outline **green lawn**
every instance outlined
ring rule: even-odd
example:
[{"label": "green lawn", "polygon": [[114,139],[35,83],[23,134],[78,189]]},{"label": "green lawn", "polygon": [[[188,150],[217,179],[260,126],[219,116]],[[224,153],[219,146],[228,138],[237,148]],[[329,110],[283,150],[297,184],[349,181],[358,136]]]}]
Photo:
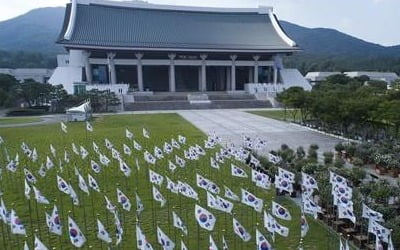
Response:
[{"label": "green lawn", "polygon": [[[261,116],[278,120],[285,121],[293,121],[293,118],[292,111],[288,110],[286,112],[286,117],[285,114],[285,110],[266,110],[264,111],[248,111],[246,112]],[[296,118],[297,122],[301,114],[298,113],[297,113]]]},{"label": "green lawn", "polygon": [[[222,190],[225,184],[240,196],[240,187],[245,188],[259,197],[263,198],[267,209],[271,207],[271,201],[274,197],[274,191],[266,191],[255,186],[250,180],[230,176],[230,160],[226,160],[219,171],[210,167],[210,156],[215,154],[215,150],[210,151],[198,161],[188,162],[186,168],[179,168],[172,174],[168,169],[168,159],[173,159],[176,153],[183,158],[183,151],[174,150],[174,153],[157,162],[156,166],[150,166],[144,162],[143,153],[131,150],[135,153],[131,156],[123,155],[122,144],[132,145],[125,136],[126,127],[134,133],[136,140],[152,153],[155,144],[161,147],[165,141],[182,134],[187,137],[186,147],[197,143],[203,146],[205,135],[176,114],[104,116],[92,122],[94,133],[86,133],[85,123],[68,123],[68,135],[62,134],[59,124],[18,128],[0,128],[0,134],[5,140],[8,151],[13,158],[18,151],[20,155],[20,163],[16,174],[5,169],[4,144],[0,145],[0,164],[3,168],[3,178],[0,183],[0,190],[4,193],[3,198],[8,209],[13,207],[27,229],[29,243],[32,249],[32,234],[35,230],[47,247],[59,249],[74,249],[68,238],[67,227],[67,213],[71,216],[80,227],[87,239],[85,247],[91,246],[95,249],[107,249],[106,245],[96,238],[97,230],[96,218],[99,217],[115,241],[115,228],[111,214],[105,209],[104,194],[118,207],[124,230],[123,241],[117,249],[136,249],[136,237],[135,230],[136,218],[134,193],[136,190],[144,203],[145,208],[139,219],[141,227],[154,249],[161,249],[156,239],[155,223],[176,243],[176,249],[180,249],[181,238],[190,249],[207,249],[209,232],[198,227],[194,215],[194,208],[196,201],[170,192],[166,189],[165,180],[160,190],[167,200],[167,204],[162,208],[152,198],[147,167],[175,181],[181,180],[189,183],[199,194],[200,200],[198,204],[212,212],[218,218],[212,236],[222,250],[222,235],[224,235],[231,249],[255,249],[255,231],[256,227],[266,236],[262,215],[251,208],[238,202],[234,203],[233,214],[252,235],[252,239],[246,243],[233,233],[232,216],[207,207],[205,190],[197,188],[195,174],[199,173],[217,183]],[[292,212],[292,221],[278,221],[291,229],[288,238],[276,236],[275,249],[296,249],[300,239],[300,210],[292,201],[279,197],[278,201]],[[304,241],[304,249],[338,249],[338,239],[318,223],[308,216],[310,230]],[[23,166],[27,166],[34,174],[38,180],[37,187],[52,203],[48,206],[37,204],[33,197],[29,202],[24,195]],[[65,147],[71,156],[71,162],[63,165],[62,173],[58,167],[49,170],[45,178],[41,178],[37,172],[40,166],[50,154],[49,146],[50,142],[57,149],[57,158],[53,162],[58,166],[58,158],[62,158]],[[61,238],[47,231],[44,211],[51,212],[54,203],[58,206],[63,224],[63,234]],[[22,249],[24,236],[10,235],[10,228],[0,221],[0,249]],[[102,192],[98,193],[91,190],[91,196],[85,195],[78,187],[78,181],[74,173],[75,165],[85,178],[89,172],[96,178]],[[110,151],[104,147],[104,138],[108,138],[121,153],[132,170],[132,175],[126,178],[120,170],[117,161],[113,160]],[[100,162],[91,147],[94,140],[112,161],[109,167],[103,167],[101,173],[95,174],[90,167],[90,159]],[[72,184],[79,197],[81,206],[74,206],[68,196],[57,190],[56,179],[57,173]],[[20,146],[23,140],[32,148],[36,146],[40,161],[33,163],[21,154]],[[182,236],[181,232],[172,226],[172,210],[176,211],[188,226],[189,232],[188,236]],[[116,193],[117,186],[130,198],[132,205],[131,212],[125,212],[117,202]],[[83,145],[90,153],[88,158],[82,160],[72,152],[71,145],[72,141],[77,145]],[[142,135],[143,126],[150,131],[151,140],[146,140]],[[139,157],[140,169],[139,172],[133,162]],[[250,169],[242,166],[250,177]]]},{"label": "green lawn", "polygon": [[0,118],[0,125],[9,125],[16,124],[27,123],[38,122],[42,120],[38,117],[3,117],[5,118]]}]

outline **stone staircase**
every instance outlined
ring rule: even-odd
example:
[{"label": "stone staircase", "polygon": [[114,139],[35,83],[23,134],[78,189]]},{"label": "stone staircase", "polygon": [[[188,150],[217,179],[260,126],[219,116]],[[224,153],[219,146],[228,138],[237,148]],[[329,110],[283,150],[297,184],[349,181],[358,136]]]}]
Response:
[{"label": "stone staircase", "polygon": [[209,92],[205,93],[157,93],[153,95],[141,96],[134,96],[134,102],[129,103],[125,103],[125,110],[128,111],[161,110],[180,110],[203,109],[225,109],[248,108],[267,108],[272,107],[271,103],[267,100],[257,100],[254,95],[238,92],[240,93],[214,92]]}]

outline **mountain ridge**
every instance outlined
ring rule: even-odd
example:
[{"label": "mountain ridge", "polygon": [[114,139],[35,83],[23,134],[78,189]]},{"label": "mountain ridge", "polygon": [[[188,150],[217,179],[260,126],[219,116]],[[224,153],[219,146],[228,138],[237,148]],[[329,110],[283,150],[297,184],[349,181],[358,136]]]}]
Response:
[{"label": "mountain ridge", "polygon": [[[305,63],[309,65],[322,62],[331,67],[321,67],[326,70],[337,69],[342,69],[343,62],[349,65],[344,68],[354,70],[358,67],[375,69],[395,70],[396,72],[400,72],[400,45],[390,46],[386,46],[366,41],[331,28],[309,28],[281,20],[281,24],[284,30],[299,46],[303,51],[285,59],[289,61],[291,66],[301,68],[300,64]],[[47,7],[32,10],[24,14],[11,19],[0,22],[0,54],[4,57],[0,59],[0,67],[6,67],[10,65],[21,65],[17,62],[7,64],[7,57],[20,52],[29,53],[36,53],[51,58],[54,67],[56,54],[65,53],[65,49],[61,46],[55,43],[61,30],[64,19],[65,7]],[[384,62],[385,67],[370,67],[371,62],[376,65],[376,60],[383,59],[389,59]],[[303,72],[310,67],[303,67]],[[395,63],[395,67],[386,67],[391,65]],[[319,67],[311,67],[313,69],[322,69]],[[28,65],[34,65],[36,62],[32,62]]]}]

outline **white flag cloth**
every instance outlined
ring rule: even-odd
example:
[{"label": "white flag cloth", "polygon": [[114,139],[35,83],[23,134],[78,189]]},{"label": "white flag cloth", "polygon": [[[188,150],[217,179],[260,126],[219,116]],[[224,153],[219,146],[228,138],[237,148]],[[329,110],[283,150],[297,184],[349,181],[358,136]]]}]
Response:
[{"label": "white flag cloth", "polygon": [[105,145],[107,149],[111,150],[113,147],[113,145],[109,139],[105,138]]},{"label": "white flag cloth", "polygon": [[218,250],[218,248],[216,244],[211,235],[209,237],[209,250]]},{"label": "white flag cloth", "polygon": [[136,199],[136,210],[138,215],[140,215],[140,213],[144,210],[144,206],[140,198],[137,193],[135,193]]},{"label": "white flag cloth", "polygon": [[134,147],[137,151],[141,151],[142,149],[141,145],[137,142],[135,140],[133,141]]},{"label": "white flag cloth", "polygon": [[89,154],[89,152],[82,146],[80,146],[80,154],[82,159],[85,159]]},{"label": "white flag cloth", "polygon": [[107,243],[111,243],[112,241],[112,240],[101,221],[98,218],[97,220],[97,228],[98,226],[97,238]]},{"label": "white flag cloth", "polygon": [[278,156],[271,153],[269,153],[268,156],[269,161],[273,163],[273,164],[277,164],[281,162],[282,161],[281,157]]},{"label": "white flag cloth", "polygon": [[164,142],[164,146],[163,149],[166,154],[169,154],[173,152],[173,148],[168,142]]},{"label": "white flag cloth", "polygon": [[80,155],[80,152],[79,152],[77,147],[74,142],[73,144],[72,142],[72,148],[73,152],[77,155]]},{"label": "white flag cloth", "polygon": [[29,201],[30,197],[31,187],[29,185],[26,180],[25,178],[24,182],[25,186],[25,190],[24,194],[25,192],[25,196]]},{"label": "white flag cloth", "polygon": [[0,214],[1,218],[5,224],[10,224],[10,216],[9,212],[8,212],[4,202],[2,198],[0,198],[1,202],[0,207]]},{"label": "white flag cloth", "polygon": [[67,126],[62,122],[59,124],[61,125],[61,129],[64,133],[68,133],[67,128]]},{"label": "white flag cloth", "polygon": [[68,183],[61,177],[57,175],[57,182],[58,188],[60,191],[66,193],[64,194],[70,195],[70,191]]},{"label": "white flag cloth", "polygon": [[115,148],[111,148],[112,158],[116,160],[117,160],[121,159],[121,155]]},{"label": "white flag cloth", "polygon": [[188,249],[182,240],[181,241],[181,250],[188,250]]},{"label": "white flag cloth", "polygon": [[342,176],[336,174],[330,171],[330,182],[333,186],[335,184],[339,184],[346,185],[347,187],[347,182],[346,178],[345,178]]},{"label": "white flag cloth", "polygon": [[306,217],[303,212],[302,212],[300,220],[301,220],[301,237],[304,238],[307,234],[309,230],[309,225],[307,221]]},{"label": "white flag cloth", "polygon": [[352,207],[350,208],[339,205],[338,206],[338,218],[341,219],[348,219],[352,221],[354,223],[356,223],[356,218],[353,212],[353,208]]},{"label": "white flag cloth", "polygon": [[264,211],[264,226],[273,236],[272,236],[274,240],[274,235],[276,233],[277,233],[284,237],[288,237],[289,233],[289,229],[288,228],[281,225],[269,214]]},{"label": "white flag cloth", "polygon": [[35,200],[36,199],[38,203],[45,204],[49,204],[49,202],[46,197],[44,197],[38,189],[34,186],[32,186],[34,191],[35,196]]},{"label": "white flag cloth", "polygon": [[289,210],[277,203],[273,201],[272,202],[272,214],[276,216],[278,218],[285,220],[291,220],[292,217],[291,216]]},{"label": "white flag cloth", "polygon": [[380,239],[378,238],[376,238],[375,243],[375,250],[384,250],[384,248],[382,244]]},{"label": "white flag cloth", "polygon": [[233,219],[233,227],[235,234],[239,236],[242,240],[246,242],[250,240],[251,238],[251,236],[243,226],[234,218]]},{"label": "white flag cloth", "polygon": [[41,242],[39,238],[35,235],[34,244],[34,250],[48,250],[48,248]]},{"label": "white flag cloth", "polygon": [[269,176],[263,173],[257,171],[253,169],[252,170],[252,180],[256,185],[256,186],[260,187],[264,189],[269,189],[271,184]]},{"label": "white flag cloth", "polygon": [[89,195],[89,190],[87,185],[83,177],[78,173],[78,180],[79,188],[84,192]]},{"label": "white flag cloth", "polygon": [[41,166],[38,171],[38,173],[41,177],[45,177],[46,176],[46,172],[47,172],[46,168],[42,163]]},{"label": "white flag cloth", "polygon": [[129,199],[121,190],[117,188],[117,198],[119,203],[120,203],[124,210],[128,211],[129,212],[131,208],[131,204]]},{"label": "white flag cloth", "polygon": [[183,135],[178,135],[178,140],[180,144],[185,144],[186,142],[186,137],[182,136]]},{"label": "white flag cloth", "polygon": [[100,173],[101,169],[100,165],[95,162],[96,161],[91,160],[91,166],[92,170],[96,173]]},{"label": "white flag cloth", "polygon": [[231,213],[233,208],[233,203],[230,202],[222,198],[217,195],[217,197],[214,197],[211,193],[207,192],[207,203],[208,207],[219,210],[224,212]]},{"label": "white flag cloth", "polygon": [[163,196],[155,186],[153,186],[152,191],[153,195],[153,199],[161,203],[161,207],[163,207],[167,201],[165,199]]},{"label": "white flag cloth", "polygon": [[257,228],[256,231],[256,238],[257,250],[268,250],[272,249],[272,247],[271,245],[264,236]]},{"label": "white flag cloth", "polygon": [[384,227],[377,222],[372,220],[369,220],[368,231],[369,232],[373,234],[375,234],[376,237],[381,239],[383,241],[388,243],[389,242],[390,230]]},{"label": "white flag cloth", "polygon": [[151,245],[146,238],[145,234],[144,234],[139,225],[136,225],[136,233],[137,249],[142,250],[153,250],[152,246]]},{"label": "white flag cloth", "polygon": [[104,198],[106,202],[106,206],[107,210],[113,214],[115,214],[116,208],[116,206],[112,204],[112,203],[105,194]]},{"label": "white flag cloth", "polygon": [[220,169],[220,167],[217,161],[212,157],[210,157],[210,165],[211,167],[216,169]]},{"label": "white flag cloth", "polygon": [[198,187],[199,187],[207,191],[209,191],[214,194],[218,194],[220,191],[219,187],[213,182],[210,180],[198,174],[196,174],[197,183]]},{"label": "white flag cloth", "polygon": [[242,203],[254,208],[257,212],[261,212],[262,210],[263,204],[263,200],[257,197],[248,191],[243,189],[241,189],[242,197],[241,201]]},{"label": "white flag cloth", "polygon": [[163,176],[150,169],[149,170],[149,179],[151,183],[161,186],[163,182],[164,178]]},{"label": "white flag cloth", "polygon": [[108,166],[110,162],[110,160],[107,156],[103,154],[99,154],[99,159],[101,164],[105,166]]},{"label": "white flag cloth", "polygon": [[37,180],[35,177],[28,169],[24,168],[24,172],[26,180],[30,182],[31,183],[36,184]]},{"label": "white flag cloth", "polygon": [[391,235],[389,235],[389,239],[388,246],[387,250],[395,250],[394,247],[392,240]]},{"label": "white flag cloth", "polygon": [[166,176],[167,182],[167,189],[176,194],[180,193],[179,192],[179,187],[178,183],[173,182],[172,180],[167,177]]},{"label": "white flag cloth", "polygon": [[24,248],[22,249],[26,250],[29,250],[29,247],[26,241],[24,243]]},{"label": "white flag cloth", "polygon": [[114,217],[115,223],[114,221],[115,227],[116,241],[116,245],[118,245],[122,242],[123,230],[120,220],[118,216],[118,212],[116,212],[114,213]]},{"label": "white flag cloth", "polygon": [[174,172],[175,171],[177,167],[173,162],[169,160],[168,163],[168,167],[171,172]]},{"label": "white flag cloth", "polygon": [[69,234],[70,240],[73,245],[78,248],[82,247],[85,242],[86,242],[86,238],[85,237],[78,226],[73,219],[68,216],[68,222]]},{"label": "white flag cloth", "polygon": [[145,151],[144,154],[144,158],[147,163],[155,165],[154,164],[156,163],[156,159],[152,154],[147,151]]},{"label": "white flag cloth", "polygon": [[119,163],[120,169],[126,177],[129,177],[131,174],[131,168],[121,159],[120,158]]},{"label": "white flag cloth", "polygon": [[157,238],[159,243],[163,248],[165,250],[173,250],[175,246],[175,243],[160,229],[157,225]]},{"label": "white flag cloth", "polygon": [[291,183],[294,183],[295,181],[295,174],[291,172],[279,167],[278,170],[278,176],[279,176],[285,179]]},{"label": "white flag cloth", "polygon": [[179,216],[173,211],[172,210],[173,218],[173,223],[174,227],[178,228],[179,229],[186,235],[188,234],[188,232],[187,228]]},{"label": "white flag cloth", "polygon": [[174,148],[179,149],[180,149],[180,145],[173,137],[171,140],[171,144]]},{"label": "white flag cloth", "polygon": [[318,185],[317,182],[314,177],[311,176],[307,174],[302,172],[302,185],[308,189],[318,189]]},{"label": "white flag cloth", "polygon": [[378,212],[373,210],[364,204],[362,206],[363,210],[362,211],[362,217],[365,218],[373,220],[379,222],[384,222],[383,216],[382,214]]},{"label": "white flag cloth", "polygon": [[125,133],[127,138],[129,139],[133,139],[133,135],[134,136],[132,132],[127,129],[126,128]]},{"label": "white flag cloth", "polygon": [[318,213],[322,213],[322,208],[319,206],[313,201],[310,198],[306,197],[303,196],[302,203],[303,201],[303,207],[304,213],[313,215],[316,220],[318,216]]},{"label": "white flag cloth", "polygon": [[91,124],[87,121],[86,122],[86,130],[90,132],[93,132],[93,128]]},{"label": "white flag cloth", "polygon": [[293,192],[293,184],[285,178],[284,177],[276,176],[275,174],[275,188],[281,191],[281,192],[284,191],[291,193]]},{"label": "white flag cloth", "polygon": [[12,208],[10,218],[11,233],[13,234],[26,235],[26,231],[24,226],[19,218],[16,214],[14,210]]},{"label": "white flag cloth", "polygon": [[99,152],[99,148],[97,144],[93,141],[92,144],[94,152],[96,152],[98,155],[100,151]]},{"label": "white flag cloth", "polygon": [[349,187],[345,184],[333,184],[332,187],[332,195],[336,196],[335,197],[335,200],[340,199],[338,198],[344,197],[348,199],[351,199],[352,197],[352,188]]},{"label": "white flag cloth", "polygon": [[227,243],[223,235],[222,240],[223,244],[223,248],[221,249],[225,250],[229,250],[228,244]]},{"label": "white flag cloth", "polygon": [[124,154],[125,154],[130,156],[132,152],[130,148],[130,147],[125,144],[123,144],[123,148]]},{"label": "white flag cloth", "polygon": [[207,210],[196,204],[195,207],[195,217],[200,227],[206,230],[211,231],[213,230],[216,220],[215,216]]},{"label": "white flag cloth", "polygon": [[231,189],[226,186],[224,186],[225,192],[225,197],[230,199],[234,201],[240,201],[240,197],[234,193]]},{"label": "white flag cloth", "polygon": [[58,209],[57,209],[56,205],[54,205],[51,217],[50,218],[50,224],[49,231],[57,235],[61,236],[62,234],[62,228],[61,221],[59,215]]},{"label": "white flag cloth", "polygon": [[185,160],[180,157],[176,155],[175,156],[175,160],[176,164],[180,166],[182,168],[186,167],[185,166],[185,162],[186,164]]},{"label": "white flag cloth", "polygon": [[180,181],[178,181],[179,189],[180,194],[181,194],[189,198],[191,198],[197,200],[199,199],[198,196],[197,192],[188,184]]},{"label": "white flag cloth", "polygon": [[163,152],[159,147],[155,146],[154,149],[154,155],[159,159],[160,159],[164,158],[163,153]]},{"label": "white flag cloth", "polygon": [[88,179],[89,187],[90,187],[94,190],[98,192],[100,192],[100,189],[98,185],[96,179],[95,181],[94,177],[89,174],[88,175]]},{"label": "white flag cloth", "polygon": [[238,167],[233,164],[231,164],[231,175],[236,177],[247,178],[248,176],[244,170]]},{"label": "white flag cloth", "polygon": [[148,139],[150,138],[150,135],[147,129],[145,128],[143,128],[142,133],[143,131],[143,136]]},{"label": "white flag cloth", "polygon": [[52,160],[47,156],[46,161],[46,165],[47,169],[50,169],[54,167],[54,164]]}]

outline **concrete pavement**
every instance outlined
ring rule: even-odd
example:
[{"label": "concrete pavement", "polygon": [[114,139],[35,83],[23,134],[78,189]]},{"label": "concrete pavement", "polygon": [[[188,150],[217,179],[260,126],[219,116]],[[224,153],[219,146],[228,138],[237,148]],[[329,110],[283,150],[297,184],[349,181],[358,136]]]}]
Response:
[{"label": "concrete pavement", "polygon": [[259,137],[268,141],[266,151],[279,149],[281,144],[285,143],[294,149],[302,145],[306,151],[311,144],[316,144],[320,147],[319,152],[334,151],[334,146],[342,140],[316,132],[288,123],[247,113],[240,110],[191,110],[189,111],[177,111],[181,116],[190,122],[199,129],[205,133],[214,132],[222,137],[225,143],[232,142],[236,144],[242,144],[243,135],[247,135],[253,138]]}]

